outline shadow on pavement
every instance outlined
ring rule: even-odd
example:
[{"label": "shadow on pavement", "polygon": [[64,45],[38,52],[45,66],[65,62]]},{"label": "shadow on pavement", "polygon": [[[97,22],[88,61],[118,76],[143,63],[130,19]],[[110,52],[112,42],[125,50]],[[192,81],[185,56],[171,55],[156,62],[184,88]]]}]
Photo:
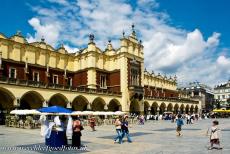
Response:
[{"label": "shadow on pavement", "polygon": [[[147,133],[141,132],[137,132],[135,133],[130,133],[131,138],[132,137],[145,135],[154,134],[152,133]],[[97,138],[110,139],[115,139],[113,138],[117,135],[115,134],[116,135],[106,136],[99,137]]]}]

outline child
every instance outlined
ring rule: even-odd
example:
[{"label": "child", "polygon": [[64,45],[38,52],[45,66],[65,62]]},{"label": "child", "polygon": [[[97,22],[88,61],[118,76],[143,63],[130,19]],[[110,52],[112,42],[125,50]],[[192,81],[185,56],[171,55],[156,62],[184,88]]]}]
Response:
[{"label": "child", "polygon": [[177,126],[176,133],[177,131],[179,137],[180,136],[182,135],[181,132],[182,125],[184,125],[182,118],[182,117],[179,113],[178,118],[176,122]]},{"label": "child", "polygon": [[214,122],[213,120],[213,124],[212,127],[207,131],[207,135],[208,134],[210,130],[210,142],[211,146],[209,147],[209,151],[210,150],[214,149],[213,145],[215,144],[219,146],[214,148],[221,149],[222,149],[220,146],[220,138],[221,132],[219,128],[218,127],[219,123],[216,119]]}]

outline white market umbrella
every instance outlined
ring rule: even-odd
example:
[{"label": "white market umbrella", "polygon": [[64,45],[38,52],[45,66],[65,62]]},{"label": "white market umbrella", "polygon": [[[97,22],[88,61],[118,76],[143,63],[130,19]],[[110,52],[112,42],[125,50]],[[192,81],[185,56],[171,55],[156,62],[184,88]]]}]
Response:
[{"label": "white market umbrella", "polygon": [[114,115],[114,112],[104,112],[104,115]]},{"label": "white market umbrella", "polygon": [[81,111],[74,111],[70,114],[73,115],[82,115],[85,114]]},{"label": "white market umbrella", "polygon": [[95,112],[92,111],[83,111],[82,115],[91,115]]},{"label": "white market umbrella", "polygon": [[115,114],[113,115],[122,115],[126,114],[126,112],[118,111],[117,111],[113,113]]},{"label": "white market umbrella", "polygon": [[30,110],[26,109],[24,110],[13,110],[9,113],[11,114],[22,115],[32,115],[30,114],[34,115],[42,113],[34,109]]},{"label": "white market umbrella", "polygon": [[94,113],[93,111],[93,115],[104,115],[103,112],[99,111],[95,111]]}]

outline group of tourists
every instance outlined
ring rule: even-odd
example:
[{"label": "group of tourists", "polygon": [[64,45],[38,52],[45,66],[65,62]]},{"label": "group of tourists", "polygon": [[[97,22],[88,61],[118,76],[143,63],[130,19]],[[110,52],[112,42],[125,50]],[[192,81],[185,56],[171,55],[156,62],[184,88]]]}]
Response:
[{"label": "group of tourists", "polygon": [[[47,116],[43,115],[41,115],[39,121],[40,119],[41,125],[41,135],[45,137],[45,141],[47,146],[52,147],[67,147],[68,145],[68,139],[72,139],[72,147],[77,147],[75,148],[79,149],[82,147],[81,140],[82,133],[81,132],[84,128],[83,129],[82,123],[79,117],[77,116],[68,116],[68,118],[65,117],[67,116],[53,116],[53,120],[49,121]],[[89,124],[92,129],[92,131],[95,131],[95,119],[92,115],[89,120]]]},{"label": "group of tourists", "polygon": [[126,115],[123,117],[121,116],[115,120],[115,123],[114,123],[117,134],[117,135],[114,139],[114,143],[116,143],[118,139],[118,143],[121,144],[123,143],[123,139],[126,135],[127,139],[127,140],[130,144],[132,142],[129,132],[129,127],[130,127],[128,123],[128,115]]},{"label": "group of tourists", "polygon": [[[45,115],[41,115],[40,119],[41,123],[41,135],[45,137],[46,141],[46,145],[51,146],[57,146],[59,147],[68,146],[68,139],[72,139],[72,147],[77,147],[77,149],[81,149],[83,147],[81,143],[81,138],[82,134],[81,131],[84,130],[81,120],[78,116],[53,116],[53,122],[49,122]],[[128,121],[129,115],[120,116],[115,118],[114,124],[116,132],[116,135],[114,139],[114,143],[122,144],[124,142],[124,138],[127,137],[127,142],[131,143],[132,141],[129,131],[130,126]],[[171,117],[171,122],[176,122],[176,130],[177,136],[182,136],[182,127],[185,120],[188,125],[194,123],[194,120],[198,120],[200,118],[194,114],[173,114],[169,116]],[[211,128],[206,132],[209,136],[210,141],[210,145],[209,149],[214,149],[212,148],[221,149],[220,144],[220,136],[221,132],[218,126],[219,122],[214,120]],[[94,116],[89,116],[89,125],[93,131],[95,131],[96,121]],[[138,116],[139,124],[143,125],[147,118],[143,115]]]},{"label": "group of tourists", "polygon": [[[208,148],[209,150],[216,149],[222,149],[221,145],[220,147],[220,143],[221,131],[219,127],[218,128],[219,122],[216,120],[215,119],[212,123],[212,125],[207,131],[207,136],[209,136],[210,146]],[[182,136],[181,130],[182,132],[182,127],[184,124],[183,119],[186,119],[188,125],[189,124],[193,124],[193,122],[196,118],[197,121],[199,118],[199,117],[193,114],[192,115],[188,114],[183,117],[181,114],[179,114],[175,116],[176,122],[177,127],[176,128],[177,136]]]}]

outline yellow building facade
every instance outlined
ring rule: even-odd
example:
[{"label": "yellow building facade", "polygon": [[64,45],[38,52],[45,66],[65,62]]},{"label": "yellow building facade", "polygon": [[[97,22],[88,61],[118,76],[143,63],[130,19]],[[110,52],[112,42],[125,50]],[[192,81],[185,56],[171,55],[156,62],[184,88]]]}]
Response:
[{"label": "yellow building facade", "polygon": [[61,44],[59,49],[55,49],[44,41],[44,39],[38,42],[28,43],[24,37],[19,32],[9,38],[0,33],[0,110],[7,112],[15,108],[36,108],[54,105],[58,105],[76,110],[113,111],[121,110],[134,113],[157,114],[167,111],[178,112],[198,112],[201,107],[199,102],[187,98],[177,90],[176,77],[169,77],[158,74],[151,73],[145,70],[144,65],[144,46],[138,40],[133,26],[132,33],[128,36],[123,35],[120,40],[120,47],[116,49],[113,48],[111,41],[109,41],[105,50],[98,48],[94,39],[94,35],[89,35],[89,41],[87,47],[75,53],[69,53]]}]

